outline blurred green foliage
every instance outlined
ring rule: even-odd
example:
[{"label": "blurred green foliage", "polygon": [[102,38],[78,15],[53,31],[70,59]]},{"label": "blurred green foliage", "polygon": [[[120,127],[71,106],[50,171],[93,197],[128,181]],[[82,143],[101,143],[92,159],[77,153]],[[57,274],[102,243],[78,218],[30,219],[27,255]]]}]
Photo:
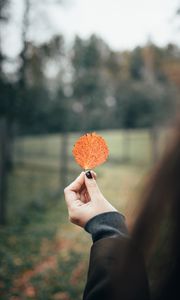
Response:
[{"label": "blurred green foliage", "polygon": [[[179,94],[180,50],[176,45],[170,44],[161,48],[149,41],[144,47],[137,47],[130,51],[113,51],[108,44],[96,35],[92,35],[87,39],[76,37],[71,47],[67,48],[64,35],[54,36],[48,41],[39,45],[35,44],[33,40],[28,40],[26,36],[29,29],[24,19],[22,41],[22,50],[16,58],[16,67],[10,74],[6,68],[8,58],[1,52],[0,57],[0,88],[2,96],[0,104],[0,117],[6,117],[10,130],[14,125],[16,134],[33,134],[53,132],[82,131],[121,128],[147,128],[162,124],[174,111]],[[28,18],[28,14],[35,8],[30,5],[24,13],[24,18]]]}]

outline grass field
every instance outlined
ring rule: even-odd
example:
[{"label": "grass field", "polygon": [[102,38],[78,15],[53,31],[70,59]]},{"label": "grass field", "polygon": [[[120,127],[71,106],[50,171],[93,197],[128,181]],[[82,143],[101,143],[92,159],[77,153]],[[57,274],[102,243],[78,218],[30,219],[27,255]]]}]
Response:
[{"label": "grass field", "polygon": [[[8,208],[9,224],[4,228],[0,228],[0,255],[1,259],[0,274],[0,300],[24,300],[28,299],[41,300],[80,300],[85,282],[88,263],[88,257],[91,244],[91,237],[81,229],[69,223],[62,190],[57,195],[61,181],[59,171],[61,162],[60,158],[61,136],[57,135],[17,138],[15,145],[15,156],[16,166],[9,179],[8,200]],[[137,204],[139,192],[143,184],[144,179],[151,167],[151,145],[148,132],[144,131],[129,132],[128,149],[124,149],[125,132],[115,131],[100,132],[106,140],[110,149],[110,155],[107,163],[97,168],[97,181],[107,199],[127,216],[127,221],[130,225]],[[72,159],[71,151],[78,134],[69,134],[69,169],[68,182],[78,175],[81,170]],[[127,162],[127,153],[130,158]]]}]

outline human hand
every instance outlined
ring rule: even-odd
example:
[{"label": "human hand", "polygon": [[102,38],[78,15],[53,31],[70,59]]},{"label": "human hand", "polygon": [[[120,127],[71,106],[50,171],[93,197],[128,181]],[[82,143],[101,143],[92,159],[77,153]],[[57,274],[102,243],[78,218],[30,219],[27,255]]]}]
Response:
[{"label": "human hand", "polygon": [[96,175],[92,170],[87,172],[83,172],[68,186],[64,190],[65,198],[68,208],[69,218],[71,222],[82,227],[84,227],[89,220],[95,216],[102,213],[108,212],[117,211],[104,197],[101,192],[96,182]]}]

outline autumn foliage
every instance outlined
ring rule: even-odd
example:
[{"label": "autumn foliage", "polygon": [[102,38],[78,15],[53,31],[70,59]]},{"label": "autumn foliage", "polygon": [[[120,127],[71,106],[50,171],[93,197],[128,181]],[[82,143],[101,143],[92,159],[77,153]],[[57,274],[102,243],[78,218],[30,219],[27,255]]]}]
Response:
[{"label": "autumn foliage", "polygon": [[99,135],[95,133],[87,133],[79,138],[75,144],[73,150],[73,154],[77,163],[85,170],[92,169],[101,164],[105,162],[107,159],[109,152],[107,145],[104,139]]}]

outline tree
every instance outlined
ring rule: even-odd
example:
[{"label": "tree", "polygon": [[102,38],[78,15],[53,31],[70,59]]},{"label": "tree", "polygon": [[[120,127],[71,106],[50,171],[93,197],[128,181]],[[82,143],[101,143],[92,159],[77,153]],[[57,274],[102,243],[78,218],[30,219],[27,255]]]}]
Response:
[{"label": "tree", "polygon": [[[0,224],[3,224],[2,225],[6,223],[6,213],[7,189],[7,185],[9,166],[9,159],[8,155],[9,151],[8,146],[9,142],[8,141],[8,131],[7,112],[6,108],[8,100],[10,86],[6,83],[6,81],[5,77],[3,73],[3,63],[6,59],[2,51],[1,44],[2,46],[2,37],[0,34],[0,88],[1,92],[0,113]],[[7,21],[8,23],[8,13],[9,1],[1,0],[0,0],[0,27],[2,28]]]},{"label": "tree", "polygon": [[107,94],[107,90],[106,79],[104,70],[105,60],[107,55],[108,49],[106,47],[104,42],[93,35],[87,40],[83,40],[77,37],[76,38],[74,44],[73,50],[72,63],[74,70],[74,74],[72,83],[74,104],[73,106],[74,114],[74,122],[79,125],[77,129],[81,131],[93,130],[98,128],[102,128],[104,124],[102,116],[102,112],[107,109],[105,101]]},{"label": "tree", "polygon": [[142,80],[144,64],[142,54],[142,49],[141,47],[137,47],[132,51],[130,61],[130,73],[132,78],[136,80]]},{"label": "tree", "polygon": [[[3,117],[3,122],[1,122],[1,142],[7,144],[2,144],[1,151],[1,161],[3,164],[0,168],[0,173],[3,174],[3,184],[0,183],[0,191],[5,191],[7,184],[7,170],[8,166],[12,166],[13,148],[13,133],[14,123],[18,124],[20,133],[26,133],[31,130],[33,133],[45,131],[44,125],[48,123],[46,121],[47,119],[49,94],[45,84],[44,68],[43,64],[44,64],[45,53],[43,48],[35,45],[30,41],[28,33],[32,25],[32,21],[30,17],[32,10],[36,10],[36,2],[32,0],[24,0],[24,10],[21,35],[22,45],[22,49],[17,59],[20,63],[17,73],[16,81],[13,84],[6,75],[3,66],[6,56],[0,47],[0,82],[1,94],[3,97],[0,103],[0,116]],[[6,12],[8,12],[10,1],[0,0],[0,25],[4,24],[8,19]],[[6,220],[5,211],[5,192],[1,192],[0,199],[4,204],[0,206],[4,211],[1,211],[1,217],[3,214],[3,223]],[[52,5],[52,1],[40,1],[42,5],[49,3]],[[53,1],[55,3],[61,3],[61,1]],[[6,132],[2,134],[2,130]],[[3,159],[2,154],[5,155]]]}]

